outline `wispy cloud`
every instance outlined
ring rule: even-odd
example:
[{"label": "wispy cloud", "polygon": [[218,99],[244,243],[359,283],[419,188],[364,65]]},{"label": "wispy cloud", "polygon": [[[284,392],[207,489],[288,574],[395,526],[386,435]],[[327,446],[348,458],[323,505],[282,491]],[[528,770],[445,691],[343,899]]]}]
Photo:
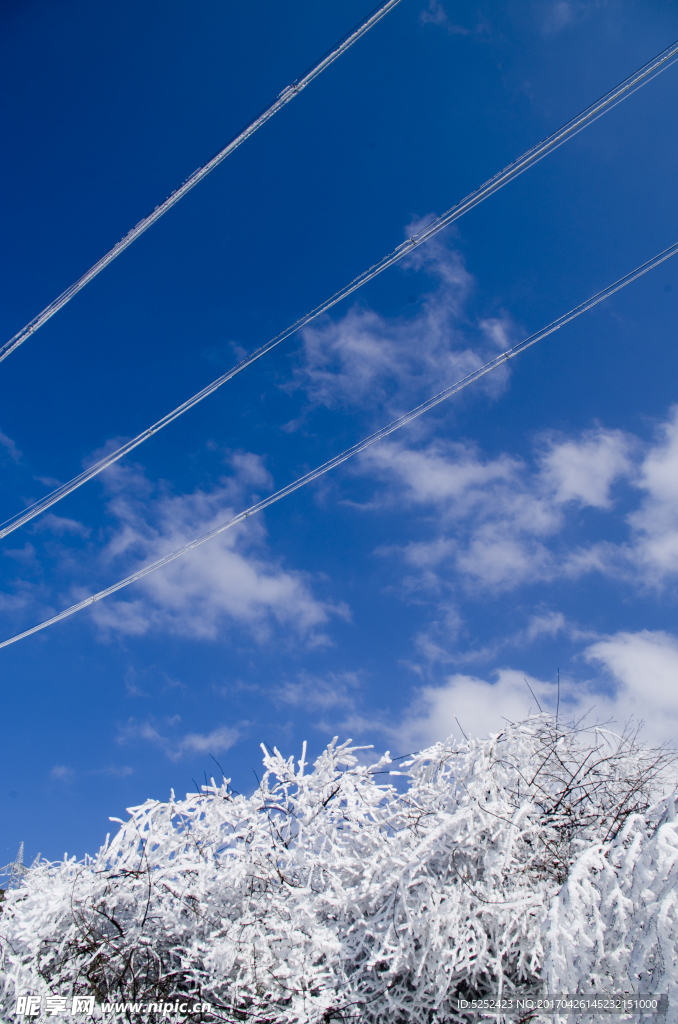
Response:
[{"label": "wispy cloud", "polygon": [[295,680],[285,682],[274,691],[273,697],[276,702],[297,708],[301,707],[311,711],[323,711],[339,708],[353,710],[356,706],[356,698],[361,688],[361,678],[357,672],[331,672],[321,676],[303,673]]},{"label": "wispy cloud", "polygon": [[447,14],[442,4],[437,0],[430,0],[427,8],[420,13],[420,21],[424,24],[442,25],[448,22]]},{"label": "wispy cloud", "polygon": [[0,445],[14,462],[21,462],[22,454],[13,440],[0,430]]},{"label": "wispy cloud", "polygon": [[562,0],[547,0],[547,2],[534,4],[533,9],[538,26],[544,35],[553,36],[586,20],[590,15],[604,7],[612,7],[615,0]]},{"label": "wispy cloud", "polygon": [[239,739],[240,733],[237,727],[222,725],[217,726],[208,733],[187,732],[182,735],[178,731],[180,716],[173,716],[158,723],[153,717],[142,721],[131,717],[119,731],[117,739],[120,744],[138,741],[146,742],[159,749],[171,760],[177,761],[186,756],[224,752],[230,749]]},{"label": "wispy cloud", "polygon": [[[65,594],[53,595],[51,600],[62,607],[91,593],[79,580],[113,582],[226,521],[275,486],[262,458],[252,452],[223,452],[224,471],[215,485],[178,495],[164,482],[153,483],[138,464],[114,465],[102,475],[108,524],[95,534],[76,520],[49,514],[30,527],[34,538],[21,547],[4,549],[5,560],[16,563],[22,575],[0,598],[0,609],[19,613],[33,606],[35,616],[46,617],[47,580],[57,575],[79,581]],[[235,628],[246,631],[260,644],[276,637],[282,642],[317,646],[329,643],[326,627],[334,616],[349,617],[347,606],[316,596],[319,581],[308,573],[289,568],[269,551],[264,519],[262,515],[236,527],[134,585],[120,597],[93,606],[92,616],[101,638],[169,634],[197,639],[219,639]],[[59,569],[47,575],[46,566]]]},{"label": "wispy cloud", "polygon": [[410,569],[434,582],[438,570],[446,565],[453,565],[459,580],[467,586],[512,589],[528,580],[548,577],[551,573],[551,554],[543,541],[558,531],[562,517],[558,506],[530,484],[529,473],[522,462],[507,456],[486,459],[471,445],[436,441],[419,450],[409,449],[400,442],[381,444],[363,455],[360,469],[382,483],[373,500],[375,504],[394,504],[426,510],[428,519],[435,513],[433,535],[430,539],[412,541],[396,546],[385,546],[380,551],[385,555],[399,554]]},{"label": "wispy cloud", "polygon": [[[318,628],[324,626],[333,614],[347,615],[346,608],[315,598],[310,575],[286,569],[267,553],[264,522],[261,518],[236,527],[143,580],[136,588],[136,597],[99,604],[93,616],[102,631],[140,636],[152,631],[215,640],[231,623],[246,627],[261,641],[268,639],[276,625],[322,643]],[[149,502],[146,478],[128,469],[108,481],[112,494],[109,509],[117,521],[101,558],[114,566],[143,564],[212,529],[259,496],[259,488],[272,489],[273,482],[259,457],[242,452],[229,455],[230,471],[212,491],[199,489],[190,494],[177,495],[161,492],[157,500]]]},{"label": "wispy cloud", "polygon": [[566,630],[566,622],[565,617],[562,612],[547,611],[541,614],[532,615],[529,620],[528,625],[525,631],[525,638],[529,643],[540,637],[545,636],[553,637]]},{"label": "wispy cloud", "polygon": [[[335,673],[322,677],[304,676],[276,691],[275,700],[295,708],[304,707],[320,713],[316,726],[326,732],[369,739],[382,735],[392,750],[414,751],[451,736],[461,739],[465,735],[484,735],[538,711],[558,713],[565,722],[578,721],[603,725],[621,733],[627,725],[640,729],[644,742],[676,745],[678,734],[678,702],[675,682],[678,677],[678,636],[664,631],[619,632],[601,637],[580,631],[557,612],[546,612],[532,617],[522,635],[505,641],[504,647],[528,645],[540,636],[564,632],[578,647],[573,669],[545,680],[515,665],[515,652],[510,663],[483,675],[459,672],[414,688],[409,703],[398,713],[372,708],[364,701],[362,679],[354,673]],[[489,659],[496,660],[501,643],[495,651],[485,651]]]},{"label": "wispy cloud", "polygon": [[[400,440],[380,444],[362,454],[357,470],[377,483],[364,505],[365,511],[407,507],[419,513],[423,538],[382,546],[381,555],[399,555],[411,574],[402,585],[408,593],[417,588],[449,592],[449,585],[442,585],[440,573],[453,568],[457,588],[501,592],[563,576],[571,580],[592,572],[657,587],[678,574],[678,406],[658,429],[656,441],[648,444],[625,432],[597,427],[572,436],[550,434],[536,438],[531,456],[523,460],[504,454],[486,456],[472,444],[434,440],[412,448]],[[578,544],[571,542],[586,508],[597,515]],[[610,521],[626,538],[613,543],[608,539]],[[624,503],[615,489],[620,482],[626,486]],[[635,510],[628,509],[638,491],[643,495]]]},{"label": "wispy cloud", "polygon": [[575,7],[569,0],[556,0],[556,2],[544,4],[541,10],[541,20],[542,28],[545,34],[551,35],[556,34],[575,21],[576,16]]},{"label": "wispy cloud", "polygon": [[[302,331],[303,346],[291,389],[305,389],[310,405],[320,405],[330,408],[363,409],[367,400],[372,414],[401,413],[422,397],[435,393],[443,382],[452,383],[485,362],[489,354],[510,345],[512,324],[506,315],[471,321],[465,311],[474,283],[459,253],[448,247],[439,239],[435,239],[403,261],[401,269],[412,278],[404,288],[417,288],[420,296],[412,295],[412,311],[399,317],[386,318],[364,305],[356,304],[337,322],[329,318]],[[481,387],[496,394],[504,387],[508,371],[502,370],[482,383]],[[408,226],[407,235],[423,226],[425,220]]]},{"label": "wispy cloud", "polygon": [[134,774],[134,768],[127,765],[114,765],[94,770],[89,774],[96,775],[101,775],[116,778],[125,778]]},{"label": "wispy cloud", "polygon": [[[484,664],[494,661],[508,649],[520,650],[530,647],[543,638],[552,638],[562,633],[570,637],[583,638],[582,630],[567,622],[562,612],[545,610],[537,614],[528,615],[527,626],[499,636],[481,646],[472,645],[466,649],[460,648],[459,639],[464,635],[465,625],[458,608],[443,601],[436,610],[436,614],[427,627],[419,632],[414,638],[415,646],[426,664],[429,675],[443,665],[467,666],[473,664]],[[410,663],[409,667],[420,676],[426,675],[423,664]]]},{"label": "wispy cloud", "polygon": [[41,533],[48,532],[56,536],[61,537],[69,534],[84,537],[89,537],[92,530],[79,521],[51,513],[46,513],[37,519],[31,528],[33,533]]},{"label": "wispy cloud", "polygon": [[452,22],[450,20],[446,10],[440,0],[429,0],[429,4],[420,14],[419,19],[422,24],[430,24],[443,28],[452,35],[460,35],[465,36],[480,32],[487,31],[487,24],[482,17],[475,27],[471,29]]},{"label": "wispy cloud", "polygon": [[20,612],[28,608],[34,607],[39,601],[42,596],[42,588],[36,586],[24,580],[19,579],[14,582],[14,593],[0,593],[0,610],[12,614]]}]

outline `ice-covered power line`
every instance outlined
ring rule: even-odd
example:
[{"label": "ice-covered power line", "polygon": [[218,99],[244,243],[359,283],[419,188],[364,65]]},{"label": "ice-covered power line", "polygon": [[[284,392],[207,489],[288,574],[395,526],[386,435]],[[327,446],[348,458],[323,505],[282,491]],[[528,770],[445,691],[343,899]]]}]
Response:
[{"label": "ice-covered power line", "polygon": [[118,256],[248,138],[288,103],[400,2],[400,0],[388,0],[384,4],[375,9],[372,14],[353,30],[306,73],[282,91],[273,103],[210,160],[191,174],[187,180],[150,214],[139,222],[110,251],[0,348],[0,361],[2,361],[41,327],[109,264]]},{"label": "ice-covered power line", "polygon": [[565,314],[537,333],[530,336],[417,407],[305,475],[210,531],[191,541],[111,586],[69,607],[45,621],[1,642],[0,648],[7,646],[57,622],[89,606],[159,569],[304,486],[403,426],[535,344],[674,255],[678,252],[678,242],[647,262]]},{"label": "ice-covered power line", "polygon": [[41,499],[0,525],[0,539],[29,521],[75,490],[207,397],[229,380],[297,331],[328,310],[488,197],[622,100],[678,58],[678,41],[559,130],[490,179],[481,187],[409,239],[342,289],[234,366],[228,371],[141,433]]}]

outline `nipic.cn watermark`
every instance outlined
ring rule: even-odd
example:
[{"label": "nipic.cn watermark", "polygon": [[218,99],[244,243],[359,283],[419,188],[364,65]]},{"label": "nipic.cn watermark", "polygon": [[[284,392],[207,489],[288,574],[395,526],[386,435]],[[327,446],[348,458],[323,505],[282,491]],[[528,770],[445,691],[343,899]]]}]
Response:
[{"label": "nipic.cn watermark", "polygon": [[163,1016],[201,1014],[211,1011],[211,1004],[181,997],[170,1001],[148,1002],[112,1002],[96,1003],[94,996],[44,996],[27,994],[17,997],[14,1014],[20,1018],[44,1017],[104,1017],[111,1014],[131,1013],[142,1014],[154,1013]]}]

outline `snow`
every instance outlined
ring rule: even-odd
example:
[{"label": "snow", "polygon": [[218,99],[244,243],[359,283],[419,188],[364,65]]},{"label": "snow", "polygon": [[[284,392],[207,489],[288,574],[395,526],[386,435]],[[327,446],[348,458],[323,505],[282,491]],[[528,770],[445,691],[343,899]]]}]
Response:
[{"label": "snow", "polygon": [[[562,725],[547,715],[536,715],[483,739],[439,743],[415,755],[395,772],[388,754],[367,766],[362,749],[334,740],[310,767],[305,746],[299,761],[264,751],[265,774],[257,791],[249,797],[233,793],[227,780],[168,803],[152,800],[129,810],[130,817],[93,858],[33,865],[18,888],[7,892],[0,918],[0,954],[6,1006],[19,994],[94,995],[97,1003],[189,997],[220,1009],[204,1018],[299,1024],[335,1019],[420,1024],[471,1019],[456,1010],[455,999],[540,992],[669,992],[671,1022],[677,1019],[678,831],[671,789],[674,755],[668,750],[644,750],[632,735]],[[389,782],[389,771],[407,776],[405,791]],[[125,1013],[110,1012],[105,1020],[126,1020]]]}]

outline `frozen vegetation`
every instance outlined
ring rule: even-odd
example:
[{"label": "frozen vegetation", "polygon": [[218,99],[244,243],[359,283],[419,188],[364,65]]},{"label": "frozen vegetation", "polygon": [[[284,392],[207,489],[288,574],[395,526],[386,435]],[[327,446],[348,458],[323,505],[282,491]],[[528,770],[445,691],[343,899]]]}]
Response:
[{"label": "frozen vegetation", "polygon": [[[484,739],[438,743],[396,767],[386,755],[369,766],[363,749],[332,742],[313,765],[265,752],[262,785],[249,797],[233,793],[226,781],[180,800],[150,801],[135,809],[97,855],[80,862],[38,863],[6,897],[0,917],[0,937],[5,1006],[13,1005],[15,994],[94,995],[97,1004],[178,999],[181,995],[209,1003],[215,1010],[182,1018],[285,1024],[352,1020],[375,1024],[419,1024],[476,1019],[456,1010],[456,1000],[541,992],[669,992],[671,1021],[678,1020],[678,834],[673,795],[675,758],[671,750],[642,748],[634,737],[581,726],[565,728],[548,715],[537,715]],[[106,1015],[105,1020],[135,1019],[135,1012],[121,1008]]]}]

